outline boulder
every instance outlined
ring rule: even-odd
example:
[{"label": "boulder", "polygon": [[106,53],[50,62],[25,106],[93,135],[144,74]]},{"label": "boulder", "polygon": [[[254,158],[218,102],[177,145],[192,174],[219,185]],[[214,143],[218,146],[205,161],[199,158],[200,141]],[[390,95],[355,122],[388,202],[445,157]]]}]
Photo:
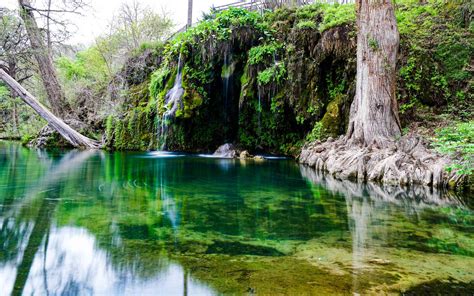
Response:
[{"label": "boulder", "polygon": [[241,152],[239,158],[242,159],[248,159],[254,157],[246,150],[245,150]]},{"label": "boulder", "polygon": [[236,158],[238,154],[238,152],[234,146],[235,145],[229,144],[231,143],[227,143],[222,145],[212,154],[217,157],[228,158]]}]

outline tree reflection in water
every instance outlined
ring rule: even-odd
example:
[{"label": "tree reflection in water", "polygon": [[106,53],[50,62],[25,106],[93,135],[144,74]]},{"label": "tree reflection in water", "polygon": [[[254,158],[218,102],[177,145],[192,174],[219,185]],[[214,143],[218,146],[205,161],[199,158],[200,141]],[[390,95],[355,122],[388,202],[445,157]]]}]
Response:
[{"label": "tree reflection in water", "polygon": [[165,294],[241,294],[250,291],[266,294],[276,291],[289,294],[313,293],[334,294],[399,291],[428,279],[444,279],[449,277],[465,281],[474,277],[465,266],[472,262],[471,212],[459,197],[413,188],[408,192],[396,187],[380,187],[333,180],[305,167],[299,167],[290,161],[254,162],[177,156],[160,158],[152,153],[116,153],[79,151],[53,152],[27,150],[17,145],[5,146],[0,144],[0,285],[6,293],[23,294],[150,294],[158,292]]},{"label": "tree reflection in water", "polygon": [[[339,180],[303,165],[299,165],[302,176],[312,183],[323,187],[334,194],[344,196],[347,208],[348,222],[352,244],[352,260],[351,264],[353,279],[353,292],[362,294],[364,287],[363,280],[364,272],[373,269],[375,265],[391,265],[395,263],[380,250],[386,250],[390,247],[394,247],[394,241],[410,241],[411,229],[398,229],[394,226],[400,227],[409,226],[409,224],[393,225],[399,221],[412,223],[416,226],[421,220],[426,218],[426,211],[440,207],[446,207],[470,211],[465,201],[453,192],[447,191],[437,191],[427,187],[419,186],[413,186],[409,188],[403,188],[399,186],[381,186],[371,183],[358,183],[347,180]],[[422,246],[425,242],[419,241],[420,249],[427,251]],[[397,244],[401,247],[408,247],[408,245]]]}]

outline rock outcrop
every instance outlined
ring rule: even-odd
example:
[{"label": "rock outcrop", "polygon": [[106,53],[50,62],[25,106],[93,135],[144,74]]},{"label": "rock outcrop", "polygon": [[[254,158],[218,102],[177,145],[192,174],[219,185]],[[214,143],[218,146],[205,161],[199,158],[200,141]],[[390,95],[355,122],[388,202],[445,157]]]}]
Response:
[{"label": "rock outcrop", "polygon": [[222,145],[214,152],[213,156],[217,157],[228,158],[236,158],[239,154],[233,144],[227,143]]}]

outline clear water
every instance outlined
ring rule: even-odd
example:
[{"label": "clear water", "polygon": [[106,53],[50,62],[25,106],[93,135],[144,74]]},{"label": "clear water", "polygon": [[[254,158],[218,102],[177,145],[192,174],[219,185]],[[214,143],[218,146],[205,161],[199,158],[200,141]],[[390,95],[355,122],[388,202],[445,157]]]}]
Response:
[{"label": "clear water", "polygon": [[444,294],[448,291],[472,295],[474,275],[474,214],[464,197],[416,189],[408,193],[400,189],[358,185],[325,178],[291,160],[272,160],[259,162],[204,158],[164,153],[110,153],[98,151],[56,151],[30,150],[13,143],[0,142],[0,295],[160,295],[271,294],[312,295],[395,294],[429,290]]}]

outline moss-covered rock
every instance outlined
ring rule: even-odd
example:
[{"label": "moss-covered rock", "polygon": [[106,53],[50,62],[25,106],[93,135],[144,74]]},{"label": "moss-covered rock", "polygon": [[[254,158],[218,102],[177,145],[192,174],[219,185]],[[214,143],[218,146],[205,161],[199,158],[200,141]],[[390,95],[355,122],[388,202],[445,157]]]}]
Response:
[{"label": "moss-covered rock", "polygon": [[[182,70],[182,85],[184,92],[174,117],[167,120],[166,145],[168,149],[190,151],[214,151],[221,143],[231,142],[251,152],[298,153],[298,147],[306,139],[333,137],[344,133],[354,92],[356,65],[356,37],[354,5],[341,5],[314,4],[298,8],[282,8],[262,15],[240,9],[232,9],[209,16],[195,27],[179,35],[155,51],[145,50],[131,60],[127,67],[130,77],[127,81],[129,97],[123,113],[114,123],[122,134],[115,129],[113,135],[116,139],[107,143],[118,149],[146,149],[163,147],[156,134],[166,108],[164,98],[175,82],[179,66]],[[401,35],[400,67],[398,98],[401,103],[402,120],[406,121],[417,116],[415,111],[419,105],[428,105],[438,110],[446,110],[446,106],[465,117],[472,117],[472,75],[468,70],[473,49],[471,21],[461,17],[472,12],[466,1],[450,2],[431,0],[422,4],[408,0],[397,3],[397,17]]]}]

